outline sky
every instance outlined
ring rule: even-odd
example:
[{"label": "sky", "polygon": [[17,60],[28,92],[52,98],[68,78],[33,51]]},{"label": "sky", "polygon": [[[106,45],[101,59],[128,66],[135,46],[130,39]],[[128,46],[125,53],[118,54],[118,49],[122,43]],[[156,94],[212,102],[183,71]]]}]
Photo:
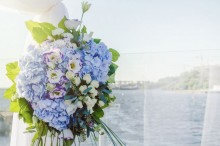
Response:
[{"label": "sky", "polygon": [[[121,57],[118,63],[120,67],[117,76],[117,80],[147,80],[154,81],[167,76],[175,76],[196,66],[216,64],[220,64],[220,18],[220,8],[219,10],[220,1],[216,0],[186,0],[182,1],[178,0],[106,0],[89,0],[92,5],[91,10],[86,14],[83,22],[87,26],[89,31],[93,31],[95,37],[100,38],[111,48],[117,49],[121,53]],[[24,46],[27,36],[27,31],[24,24],[25,21],[33,18],[33,15],[8,11],[4,9],[0,9],[0,53],[0,87],[8,87],[11,83],[7,79],[5,75],[5,69],[4,65],[8,62],[15,61],[22,53],[25,49]],[[70,18],[80,18],[81,13],[80,0],[63,0],[69,12]]]}]

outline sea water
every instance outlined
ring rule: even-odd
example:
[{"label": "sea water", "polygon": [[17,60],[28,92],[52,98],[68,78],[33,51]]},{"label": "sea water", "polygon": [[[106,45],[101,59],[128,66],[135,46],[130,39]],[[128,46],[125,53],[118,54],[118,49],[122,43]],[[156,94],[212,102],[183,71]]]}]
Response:
[{"label": "sea water", "polygon": [[[115,90],[114,93],[117,97],[116,103],[109,108],[105,110],[105,116],[104,120],[126,144],[128,146],[201,146],[201,141],[206,101],[206,94],[204,93],[183,92],[156,90],[143,90],[139,89],[137,90]],[[7,133],[1,132],[4,129],[0,129],[0,143],[5,146],[9,146],[9,137],[10,133],[6,132]],[[0,110],[7,110],[9,103],[7,100],[0,98]],[[102,136],[100,139],[101,146],[111,146],[110,142],[106,136]],[[90,144],[88,140],[88,142],[80,146],[85,146]],[[6,130],[10,130],[10,125]],[[0,121],[2,124],[5,121]],[[0,95],[2,95],[2,91]]]}]

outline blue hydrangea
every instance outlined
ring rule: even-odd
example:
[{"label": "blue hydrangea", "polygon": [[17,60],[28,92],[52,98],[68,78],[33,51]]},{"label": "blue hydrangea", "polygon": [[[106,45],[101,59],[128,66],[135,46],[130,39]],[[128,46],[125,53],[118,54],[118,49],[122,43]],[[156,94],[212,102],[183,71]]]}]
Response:
[{"label": "blue hydrangea", "polygon": [[84,48],[82,51],[82,61],[83,63],[82,68],[80,72],[80,77],[83,77],[83,75],[88,74],[90,74],[93,80],[96,80],[102,83],[104,83],[107,81],[108,77],[109,67],[111,64],[112,59],[112,55],[109,51],[107,47],[104,43],[95,43],[92,39],[87,45],[88,48]]},{"label": "blue hydrangea", "polygon": [[42,51],[41,51],[33,46],[29,46],[28,49],[27,53],[20,59],[19,64],[21,71],[17,78],[17,88],[18,94],[22,97],[26,98],[27,101],[32,102],[36,102],[40,100],[44,95],[46,92],[46,86],[47,80],[45,68],[45,64],[43,62],[42,55]]},{"label": "blue hydrangea", "polygon": [[46,99],[38,102],[35,109],[34,114],[35,115],[40,119],[46,121],[44,122],[48,122],[50,126],[55,128],[60,131],[64,129],[67,129],[67,125],[69,124],[69,120],[70,118],[67,113],[66,110],[66,106],[63,99],[59,99],[53,100]]}]

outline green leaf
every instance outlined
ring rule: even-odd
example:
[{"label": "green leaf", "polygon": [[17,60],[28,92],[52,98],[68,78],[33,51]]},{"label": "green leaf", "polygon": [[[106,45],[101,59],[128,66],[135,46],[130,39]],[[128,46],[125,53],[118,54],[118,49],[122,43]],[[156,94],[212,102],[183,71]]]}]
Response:
[{"label": "green leaf", "polygon": [[94,41],[97,45],[98,44],[101,42],[101,39],[96,39],[98,38],[94,39]]},{"label": "green leaf", "polygon": [[40,44],[44,41],[47,40],[48,37],[50,35],[48,34],[44,31],[45,30],[39,27],[36,27],[32,29],[32,36],[36,42]]},{"label": "green leaf", "polygon": [[66,28],[65,23],[65,22],[67,19],[65,15],[64,18],[59,22],[58,27],[63,29],[65,32],[69,32],[70,31]]},{"label": "green leaf", "polygon": [[20,108],[19,104],[18,99],[15,100],[10,102],[10,111],[13,112],[17,112],[17,114],[20,110]]},{"label": "green leaf", "polygon": [[87,29],[85,25],[84,25],[81,31],[84,35],[85,34],[87,33]]},{"label": "green leaf", "polygon": [[88,88],[82,92],[85,94],[86,94],[93,88],[91,87]]},{"label": "green leaf", "polygon": [[18,62],[13,62],[11,63],[10,63],[6,65],[6,69],[7,73],[6,74],[9,79],[10,79],[13,83],[19,73],[20,71],[20,69],[18,65]]},{"label": "green leaf", "polygon": [[93,115],[98,118],[102,118],[104,116],[104,112],[101,107],[100,107],[96,105],[95,106],[93,109],[94,110]]},{"label": "green leaf", "polygon": [[109,76],[108,83],[115,83],[115,74],[111,74],[113,75]]},{"label": "green leaf", "polygon": [[74,99],[78,98],[72,95],[68,95],[64,96],[65,101],[66,100]]},{"label": "green leaf", "polygon": [[118,67],[119,66],[114,63],[112,63],[109,68],[110,69],[108,75],[110,76],[115,73],[118,68]]},{"label": "green leaf", "polygon": [[75,140],[65,140],[65,142],[66,146],[72,146],[72,145],[74,141]]},{"label": "green leaf", "polygon": [[120,55],[119,52],[111,48],[109,50],[112,54],[112,61],[115,62],[119,59]]},{"label": "green leaf", "polygon": [[28,21],[27,20],[26,25],[28,29],[32,35],[32,36],[35,40],[36,42],[41,43],[47,39],[49,35],[50,37],[51,35],[53,30],[57,28],[56,27],[49,23],[44,22],[42,23],[32,21]]},{"label": "green leaf", "polygon": [[33,122],[32,119],[33,115],[33,111],[29,104],[27,100],[23,98],[20,98],[18,99],[20,110],[19,114],[21,115],[25,123],[32,123]]},{"label": "green leaf", "polygon": [[15,82],[12,86],[5,91],[4,96],[5,98],[10,99],[16,94],[16,86]]},{"label": "green leaf", "polygon": [[103,94],[102,95],[101,94],[99,98],[106,104],[107,102],[107,100]]}]

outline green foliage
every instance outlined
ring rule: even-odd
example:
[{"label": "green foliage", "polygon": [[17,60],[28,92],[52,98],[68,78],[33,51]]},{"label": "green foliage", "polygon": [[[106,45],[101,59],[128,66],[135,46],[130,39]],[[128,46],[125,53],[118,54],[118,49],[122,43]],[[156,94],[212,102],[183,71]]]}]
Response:
[{"label": "green foliage", "polygon": [[108,83],[115,83],[115,73],[111,75],[110,74],[108,81]]},{"label": "green foliage", "polygon": [[10,99],[16,94],[16,86],[15,82],[12,86],[5,91],[4,96],[5,98]]},{"label": "green foliage", "polygon": [[87,34],[87,29],[85,25],[84,25],[81,31],[81,33],[85,34],[86,32]]},{"label": "green foliage", "polygon": [[88,88],[82,92],[85,94],[86,94],[93,88],[91,87]]},{"label": "green foliage", "polygon": [[67,19],[65,15],[64,18],[59,22],[58,27],[63,29],[65,32],[69,32],[70,31],[66,28],[65,23],[65,22]]},{"label": "green foliage", "polygon": [[18,62],[13,62],[11,63],[10,63],[6,65],[6,69],[7,73],[6,74],[9,79],[10,79],[13,83],[19,73],[20,71],[20,69],[18,65]]},{"label": "green foliage", "polygon": [[118,67],[119,66],[114,63],[112,63],[109,68],[110,70],[108,74],[110,76],[114,74],[118,68]]},{"label": "green foliage", "polygon": [[10,111],[13,112],[17,112],[17,114],[20,110],[20,108],[19,104],[18,99],[15,100],[10,102]]},{"label": "green foliage", "polygon": [[35,41],[39,43],[39,44],[46,40],[47,40],[48,36],[51,36],[52,34],[52,32],[56,27],[49,23],[42,23],[31,21],[27,21],[26,24],[26,26],[32,35],[32,36],[35,40]]},{"label": "green foliage", "polygon": [[92,109],[94,110],[93,115],[94,116],[98,118],[102,118],[104,116],[104,112],[101,107],[98,106],[98,105],[94,105],[96,106]]},{"label": "green foliage", "polygon": [[19,98],[18,101],[20,109],[19,113],[22,117],[25,123],[32,123],[33,110],[30,106],[27,100],[23,98]]},{"label": "green foliage", "polygon": [[112,54],[112,61],[115,62],[119,59],[120,55],[119,52],[111,48],[109,50]]},{"label": "green foliage", "polygon": [[97,45],[98,44],[101,42],[101,39],[96,39],[98,38],[94,39],[94,41]]}]

